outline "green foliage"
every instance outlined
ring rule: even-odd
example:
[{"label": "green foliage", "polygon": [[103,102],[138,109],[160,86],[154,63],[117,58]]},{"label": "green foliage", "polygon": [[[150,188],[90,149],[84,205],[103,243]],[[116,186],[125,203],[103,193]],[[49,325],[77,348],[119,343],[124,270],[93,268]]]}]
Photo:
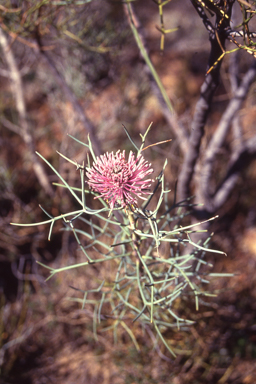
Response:
[{"label": "green foliage", "polygon": [[[98,209],[93,209],[87,205],[90,195],[94,193],[85,188],[85,167],[61,155],[65,159],[73,164],[79,170],[81,179],[81,188],[72,188],[46,159],[39,155],[52,169],[62,182],[59,187],[67,188],[81,208],[75,211],[62,214],[56,217],[52,217],[42,208],[49,220],[31,225],[50,224],[49,237],[50,241],[53,225],[60,219],[64,226],[63,231],[72,231],[79,247],[86,261],[57,269],[44,265],[50,272],[50,278],[61,272],[66,272],[76,268],[99,264],[103,270],[106,263],[110,263],[115,271],[112,278],[107,278],[100,282],[94,289],[86,290],[75,288],[82,293],[84,297],[75,299],[84,306],[91,303],[94,307],[94,330],[96,335],[97,324],[110,315],[114,322],[105,329],[111,329],[115,332],[118,325],[122,326],[127,332],[138,350],[139,346],[127,319],[139,322],[142,327],[152,324],[157,336],[171,353],[176,355],[163,335],[164,330],[171,328],[185,328],[194,322],[182,317],[179,313],[182,307],[182,297],[194,302],[197,310],[201,296],[215,296],[203,288],[209,281],[209,277],[219,276],[210,272],[211,264],[204,259],[206,252],[224,253],[220,251],[208,249],[210,237],[202,244],[193,242],[190,235],[200,231],[195,228],[202,223],[187,225],[181,225],[186,220],[193,205],[190,198],[185,201],[177,202],[175,196],[172,205],[169,201],[169,192],[165,186],[164,169],[167,163],[165,162],[163,170],[156,179],[154,189],[150,197],[141,207],[127,206],[123,209],[119,208],[110,209],[105,201],[98,197],[102,207]],[[88,145],[73,138],[88,149],[93,161],[97,160],[88,136]],[[139,153],[143,150],[146,136],[149,130],[142,137],[142,144],[138,148],[131,138],[131,141]],[[88,156],[88,167],[91,160]],[[17,224],[25,226],[30,224]]]}]

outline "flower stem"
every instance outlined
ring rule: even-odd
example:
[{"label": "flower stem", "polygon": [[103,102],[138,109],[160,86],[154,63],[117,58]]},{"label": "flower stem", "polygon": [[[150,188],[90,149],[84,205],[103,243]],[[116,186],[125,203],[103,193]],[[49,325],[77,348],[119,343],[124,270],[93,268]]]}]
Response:
[{"label": "flower stem", "polygon": [[136,227],[136,221],[134,218],[133,212],[129,206],[128,207],[127,205],[125,210],[128,216],[129,221],[130,225],[129,227],[131,231],[131,236],[134,249],[134,254],[139,261],[139,271],[142,272],[143,270],[143,266],[139,256],[139,250],[140,242],[138,234],[135,233]]}]

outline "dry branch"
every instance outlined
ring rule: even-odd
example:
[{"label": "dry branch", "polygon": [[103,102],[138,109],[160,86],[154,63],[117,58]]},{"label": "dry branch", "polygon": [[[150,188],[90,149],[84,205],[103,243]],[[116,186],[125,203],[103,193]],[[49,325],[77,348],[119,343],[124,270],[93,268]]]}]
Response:
[{"label": "dry branch", "polygon": [[[203,6],[194,0],[191,0],[192,3],[203,22],[208,32],[211,48],[209,57],[208,68],[212,68],[211,72],[206,72],[207,74],[201,89],[200,97],[197,103],[191,127],[191,134],[189,140],[189,148],[185,156],[180,174],[178,186],[178,193],[179,199],[183,200],[187,198],[191,195],[191,184],[195,174],[196,166],[200,155],[201,141],[205,132],[205,126],[210,110],[212,104],[212,100],[219,83],[221,62],[223,61],[219,59],[225,48],[225,44],[227,37],[226,31],[229,27],[231,13],[232,9],[233,1],[227,1],[227,8],[225,12],[230,18],[224,18],[220,15],[216,13],[215,27],[214,28],[204,10]],[[200,194],[199,191],[195,191],[195,194]]]},{"label": "dry branch", "polygon": [[[52,196],[54,192],[52,187],[44,170],[38,158],[35,153],[35,147],[32,135],[29,126],[27,118],[26,108],[22,82],[19,70],[16,64],[15,58],[9,45],[6,37],[3,31],[0,26],[0,43],[4,56],[9,68],[9,75],[11,79],[12,83],[13,95],[15,99],[17,111],[19,116],[20,127],[16,126],[15,130],[23,139],[26,144],[31,157],[33,169],[39,182],[45,191],[51,196]],[[14,126],[13,122],[8,125],[4,119],[2,121],[7,128]]]},{"label": "dry branch", "polygon": [[[219,187],[218,198],[214,198],[215,204],[211,199],[211,191],[209,190],[210,180],[213,174],[213,166],[220,149],[223,145],[226,138],[232,122],[240,108],[248,93],[249,88],[256,76],[256,64],[255,60],[252,66],[244,76],[240,85],[237,89],[233,97],[230,101],[212,138],[205,153],[204,161],[200,183],[205,200],[211,211],[216,212],[225,201],[229,193],[234,187],[236,180],[236,174],[230,174],[231,166],[228,172],[228,177],[222,187],[223,191]],[[233,160],[232,163],[237,161],[241,154],[245,155],[247,148],[242,143],[234,148],[230,156]],[[220,194],[223,197],[220,199]]]}]

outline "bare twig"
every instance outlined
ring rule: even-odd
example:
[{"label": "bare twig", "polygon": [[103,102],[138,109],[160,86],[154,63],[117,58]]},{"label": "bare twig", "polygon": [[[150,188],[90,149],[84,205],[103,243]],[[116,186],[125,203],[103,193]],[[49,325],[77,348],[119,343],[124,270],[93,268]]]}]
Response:
[{"label": "bare twig", "polygon": [[[19,115],[20,128],[15,129],[22,137],[27,146],[30,153],[33,168],[37,178],[39,182],[43,188],[48,194],[52,196],[54,192],[52,187],[44,170],[35,153],[35,147],[27,119],[26,109],[22,83],[21,77],[15,61],[15,59],[11,49],[8,45],[7,39],[0,26],[0,43],[4,56],[9,68],[10,73],[10,77],[12,81],[13,95],[15,99],[17,111]],[[14,124],[10,123],[8,129],[11,125],[14,126]],[[5,126],[7,126],[6,121],[5,122]]]},{"label": "bare twig", "polygon": [[251,38],[255,38],[256,36],[256,32],[250,32],[249,35],[243,31],[242,30],[238,31],[234,31],[230,30],[229,32],[228,30],[228,35],[230,38],[235,37],[240,37],[245,38],[249,36]]},{"label": "bare twig", "polygon": [[[238,51],[231,55],[230,54],[229,75],[230,83],[231,87],[232,97],[234,97],[235,93],[237,90],[239,86],[239,74],[238,55]],[[232,122],[232,132],[236,148],[238,148],[238,146],[242,146],[243,141],[242,128],[240,121],[240,117],[239,114],[236,114]]]},{"label": "bare twig", "polygon": [[13,123],[9,120],[4,117],[5,116],[0,116],[0,121],[2,124],[4,126],[15,133],[19,135],[21,135],[22,130],[21,127]]}]

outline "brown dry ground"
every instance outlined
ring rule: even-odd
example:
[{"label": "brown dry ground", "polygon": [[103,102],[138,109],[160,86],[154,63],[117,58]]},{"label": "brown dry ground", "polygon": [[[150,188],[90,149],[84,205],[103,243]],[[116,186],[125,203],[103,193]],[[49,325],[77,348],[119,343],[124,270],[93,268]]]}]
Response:
[{"label": "brown dry ground", "polygon": [[[61,274],[46,282],[47,271],[34,263],[37,259],[56,268],[84,260],[72,236],[60,234],[58,226],[54,231],[51,243],[47,241],[47,230],[44,226],[24,228],[10,227],[9,222],[36,222],[46,218],[37,205],[41,204],[52,216],[72,208],[73,202],[66,192],[57,188],[52,199],[40,188],[33,172],[29,153],[21,137],[2,125],[0,144],[1,193],[0,200],[0,276],[2,290],[0,294],[0,343],[1,383],[26,384],[61,383],[111,384],[156,383],[190,384],[205,383],[254,384],[256,380],[256,242],[255,203],[255,161],[246,171],[222,212],[214,228],[215,234],[213,246],[226,252],[227,256],[214,257],[214,272],[233,272],[235,277],[212,280],[210,288],[219,292],[218,296],[213,298],[197,312],[192,304],[185,304],[184,313],[197,322],[187,331],[173,331],[165,335],[172,348],[182,351],[174,360],[161,344],[159,348],[154,348],[154,333],[149,327],[145,332],[135,323],[130,325],[141,347],[138,352],[129,336],[122,327],[118,327],[116,343],[111,332],[101,330],[110,323],[103,321],[96,335],[92,325],[93,312],[90,306],[82,310],[80,304],[66,299],[78,295],[68,286],[87,287],[98,277],[111,276],[111,267],[80,269]],[[79,65],[80,56],[71,56],[69,42],[65,40],[58,53],[63,58],[60,67],[76,94],[87,115],[93,122],[103,151],[131,148],[121,124],[128,128],[135,140],[139,140],[139,133],[143,133],[152,120],[153,126],[148,138],[148,144],[172,138],[172,134],[160,111],[156,97],[152,94],[131,34],[127,27],[122,28],[123,22],[118,22],[123,41],[116,56],[92,56],[89,62]],[[180,33],[166,38],[166,49],[164,55],[159,54],[159,35],[154,26],[159,22],[153,1],[144,13],[143,6],[137,10],[145,28],[153,62],[181,119],[188,127],[204,76],[209,46],[200,22],[190,8],[185,18],[177,2],[166,14],[166,23],[182,26]],[[65,135],[69,133],[85,141],[86,135],[85,129],[76,117],[72,106],[58,88],[45,63],[41,60],[31,58],[30,71],[22,78],[28,114],[37,150],[55,166],[72,185],[79,185],[78,177],[73,167],[58,157],[56,150],[80,162],[85,156],[85,151]],[[156,170],[160,170],[166,156],[169,162],[166,172],[169,183],[173,187],[182,161],[175,139],[171,143],[149,150],[147,155]],[[208,138],[214,129],[228,98],[227,81],[228,61],[225,61],[222,74],[223,83],[215,99],[208,127]],[[1,113],[15,121],[15,107],[8,80],[1,75]],[[245,136],[250,137],[255,120],[254,85],[241,113]],[[27,49],[14,42],[13,50],[23,67]],[[51,171],[46,167],[50,180],[56,181]],[[112,11],[112,22],[121,15]],[[114,28],[107,26],[112,34]]]}]

